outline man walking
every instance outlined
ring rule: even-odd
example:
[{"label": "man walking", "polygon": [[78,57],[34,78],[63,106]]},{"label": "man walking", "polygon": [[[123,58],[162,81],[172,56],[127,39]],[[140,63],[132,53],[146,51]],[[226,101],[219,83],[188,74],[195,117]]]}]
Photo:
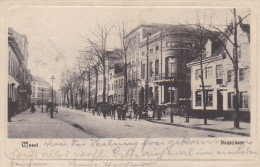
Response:
[{"label": "man walking", "polygon": [[87,105],[85,101],[83,105],[84,111],[85,113],[86,111]]}]

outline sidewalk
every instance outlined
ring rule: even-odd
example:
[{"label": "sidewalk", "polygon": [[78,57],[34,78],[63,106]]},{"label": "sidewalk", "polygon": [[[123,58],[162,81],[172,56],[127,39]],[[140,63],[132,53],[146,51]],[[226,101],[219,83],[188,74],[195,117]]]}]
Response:
[{"label": "sidewalk", "polygon": [[11,138],[57,138],[65,136],[68,138],[72,138],[76,136],[79,137],[83,137],[87,138],[92,136],[66,123],[56,119],[55,118],[56,113],[54,113],[54,119],[51,119],[49,113],[41,113],[41,106],[40,108],[36,107],[36,112],[31,114],[30,109],[29,109],[11,118],[12,122],[8,122],[8,137]]},{"label": "sidewalk", "polygon": [[[161,120],[157,120],[157,118],[153,120],[146,120],[155,123],[169,125],[182,127],[200,130],[204,130],[218,132],[233,134],[244,136],[250,136],[250,123],[240,122],[240,129],[234,128],[234,122],[232,121],[226,121],[212,120],[208,119],[207,122],[209,124],[205,125],[204,124],[204,120],[202,119],[194,118],[190,118],[189,124],[184,121],[186,120],[185,117],[175,116],[173,118],[174,123],[172,125],[170,122],[170,117],[169,115],[166,117],[162,117]],[[68,109],[72,110],[81,111],[83,112],[83,110],[74,109],[70,108],[62,107],[64,109]],[[92,112],[87,109],[86,111],[87,113],[91,113]]]},{"label": "sidewalk", "polygon": [[182,127],[195,129],[211,131],[227,133],[240,135],[245,136],[250,136],[250,123],[240,122],[240,129],[234,128],[234,122],[232,121],[227,121],[207,120],[208,125],[204,125],[204,120],[202,119],[194,118],[190,118],[189,123],[186,123],[185,120],[186,120],[185,117],[175,116],[174,115],[173,120],[174,124],[170,123],[170,116],[165,116],[167,117],[162,117],[161,120],[157,120],[157,118],[153,120],[148,120],[148,121],[161,124],[165,124],[169,125]]}]

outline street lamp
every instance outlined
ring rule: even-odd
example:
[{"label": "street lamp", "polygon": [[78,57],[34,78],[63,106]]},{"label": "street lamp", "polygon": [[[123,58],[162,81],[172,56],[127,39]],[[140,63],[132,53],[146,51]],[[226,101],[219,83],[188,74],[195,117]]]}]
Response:
[{"label": "street lamp", "polygon": [[151,34],[152,33],[147,33],[146,46],[147,46],[146,57],[146,75],[145,90],[145,106],[147,110],[148,100],[148,85],[149,81],[148,79],[149,75],[148,77],[149,72],[148,74],[149,66],[148,68],[149,58],[149,37]]},{"label": "street lamp", "polygon": [[54,106],[53,101],[53,84],[55,80],[54,75],[52,75],[51,79],[50,77],[52,84],[52,99],[51,112],[51,118],[53,118],[53,110]]},{"label": "street lamp", "polygon": [[42,90],[42,108],[41,112],[43,113],[43,95],[44,89],[42,88],[41,92]]}]

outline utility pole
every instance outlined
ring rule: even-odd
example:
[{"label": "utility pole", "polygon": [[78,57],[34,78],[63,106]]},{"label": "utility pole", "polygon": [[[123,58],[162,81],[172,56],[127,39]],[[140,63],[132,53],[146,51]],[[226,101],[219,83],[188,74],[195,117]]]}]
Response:
[{"label": "utility pole", "polygon": [[148,77],[149,72],[148,74],[149,67],[148,69],[149,57],[149,36],[152,34],[148,33],[147,34],[147,38],[146,42],[147,46],[146,61],[146,75],[145,90],[145,108],[147,108],[148,102],[148,85],[149,81],[148,78],[149,76]]}]

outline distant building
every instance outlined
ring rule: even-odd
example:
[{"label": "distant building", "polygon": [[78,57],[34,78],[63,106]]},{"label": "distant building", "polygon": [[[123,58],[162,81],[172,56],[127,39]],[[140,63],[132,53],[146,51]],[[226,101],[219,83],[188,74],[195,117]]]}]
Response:
[{"label": "distant building", "polygon": [[[203,58],[204,80],[206,92],[206,109],[212,114],[216,116],[224,116],[229,118],[233,115],[234,109],[234,96],[235,92],[234,85],[234,74],[233,65],[225,50],[222,45],[218,45],[219,47],[213,51],[213,44],[219,41],[213,41],[209,40],[206,46],[206,50],[205,54]],[[250,93],[250,39],[249,24],[241,24],[241,27],[238,28],[238,62],[239,69],[238,74],[239,98],[241,115],[241,119],[249,120],[250,116],[249,107],[250,109],[250,99],[249,101]],[[200,62],[198,58],[192,62],[187,64],[191,69],[191,79],[192,109],[198,113],[203,110],[203,95],[202,90],[201,81],[199,77],[200,73]],[[233,46],[227,41],[227,49],[233,58]],[[230,39],[233,39],[233,37],[230,32]],[[229,34],[228,32],[225,33]]]},{"label": "distant building", "polygon": [[16,112],[19,112],[24,110],[28,108],[31,102],[31,101],[30,97],[32,92],[31,89],[31,81],[32,77],[29,70],[27,68],[27,60],[29,56],[28,51],[28,45],[26,36],[22,35],[21,35],[10,28],[8,28],[8,82],[8,99],[10,98],[12,101],[16,103],[18,108]]},{"label": "distant building", "polygon": [[37,104],[42,104],[42,100],[43,100],[43,104],[46,104],[50,99],[51,101],[51,87],[49,83],[44,79],[40,77],[36,76],[33,76],[32,83],[32,94],[31,99],[32,103]]}]

